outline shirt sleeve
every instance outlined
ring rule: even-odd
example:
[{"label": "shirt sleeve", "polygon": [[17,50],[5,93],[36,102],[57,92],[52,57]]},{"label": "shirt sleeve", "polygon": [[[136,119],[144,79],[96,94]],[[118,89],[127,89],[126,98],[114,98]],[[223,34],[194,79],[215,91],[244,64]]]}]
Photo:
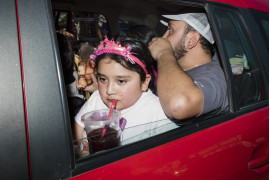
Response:
[{"label": "shirt sleeve", "polygon": [[216,69],[215,68],[211,70],[207,69],[210,71],[203,71],[205,72],[195,79],[194,80],[195,85],[201,89],[203,93],[203,107],[201,112],[198,116],[219,108],[222,107],[228,102],[226,98],[227,98],[227,88],[225,78],[222,70]]}]

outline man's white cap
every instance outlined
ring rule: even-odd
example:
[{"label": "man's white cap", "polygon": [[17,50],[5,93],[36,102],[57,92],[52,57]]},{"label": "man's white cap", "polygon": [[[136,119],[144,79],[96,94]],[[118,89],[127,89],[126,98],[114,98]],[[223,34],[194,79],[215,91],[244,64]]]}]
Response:
[{"label": "man's white cap", "polygon": [[[197,31],[204,37],[212,44],[214,43],[214,41],[210,27],[208,20],[205,14],[203,13],[184,13],[186,14],[168,15],[161,15],[164,17],[173,20],[185,21],[187,23]],[[168,26],[168,23],[162,20],[159,21],[166,26]]]}]

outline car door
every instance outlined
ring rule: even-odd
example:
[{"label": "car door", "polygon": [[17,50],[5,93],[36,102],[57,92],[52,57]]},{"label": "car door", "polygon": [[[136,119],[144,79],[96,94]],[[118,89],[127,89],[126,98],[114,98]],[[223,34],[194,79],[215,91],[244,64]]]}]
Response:
[{"label": "car door", "polygon": [[[213,2],[206,5],[206,7],[216,39],[217,49],[227,80],[230,100],[230,112],[212,117],[193,122],[188,126],[183,126],[177,129],[162,135],[158,136],[121,148],[116,152],[113,151],[95,156],[91,159],[87,159],[77,162],[78,166],[74,171],[75,176],[70,179],[83,179],[88,178],[107,179],[111,178],[126,179],[197,179],[268,179],[268,143],[269,139],[268,134],[269,119],[268,94],[268,85],[267,68],[263,65],[268,58],[260,52],[269,53],[267,47],[257,48],[256,41],[257,37],[264,45],[263,37],[253,31],[251,28],[257,26],[256,21],[251,15],[252,10],[234,7],[228,5]],[[247,66],[241,78],[235,77],[231,58],[245,58]],[[110,164],[106,164],[107,158],[118,158],[120,157],[124,158]],[[232,45],[228,43],[228,33],[233,45],[237,45],[236,50]],[[139,153],[127,156],[132,150]],[[154,144],[159,145],[152,148],[145,148]],[[248,86],[240,87],[240,84],[246,85],[248,81]],[[224,18],[229,21],[223,22]]]},{"label": "car door", "polygon": [[24,102],[27,131],[29,147],[29,157],[30,179],[62,179],[71,176],[71,170],[74,165],[72,141],[72,137],[66,97],[63,82],[62,69],[60,65],[61,61],[59,60],[57,43],[55,34],[50,1],[44,0],[21,0],[17,2],[18,15],[17,17],[18,23],[21,60],[21,64],[23,84],[19,84],[24,88]]},{"label": "car door", "polygon": [[0,29],[0,50],[1,54],[0,58],[1,64],[0,70],[1,76],[0,81],[1,85],[0,96],[0,139],[1,143],[0,150],[0,179],[28,179],[30,170],[28,164],[28,149],[26,129],[26,123],[24,104],[23,82],[22,75],[20,53],[19,38],[16,15],[17,16],[16,1],[3,0],[5,1],[1,1],[0,10],[0,20],[1,24]]}]

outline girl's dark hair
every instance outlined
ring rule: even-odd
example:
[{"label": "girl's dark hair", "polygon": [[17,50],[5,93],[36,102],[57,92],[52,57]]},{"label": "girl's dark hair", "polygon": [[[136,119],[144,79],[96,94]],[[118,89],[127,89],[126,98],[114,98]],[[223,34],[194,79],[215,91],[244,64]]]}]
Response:
[{"label": "girl's dark hair", "polygon": [[143,25],[134,25],[136,26],[132,26],[127,33],[128,36],[134,36],[140,39],[147,45],[148,45],[148,44],[152,39],[153,38],[158,36],[158,35],[155,30],[152,29],[147,26]]},{"label": "girl's dark hair", "polygon": [[[124,46],[127,45],[132,48],[130,52],[132,52],[136,54],[132,54],[137,57],[145,66],[148,72],[151,76],[151,80],[149,84],[149,88],[153,91],[155,90],[154,86],[153,77],[153,73],[151,68],[152,62],[152,58],[147,46],[139,39],[134,37],[128,36],[122,36],[116,39],[115,41],[117,44],[118,40],[120,42],[122,47],[126,47]],[[125,59],[126,58],[120,55],[109,53],[104,53],[104,54],[97,56],[95,60],[95,67],[97,71],[100,60],[107,58],[109,58],[120,64],[127,69],[137,72],[140,76],[141,83],[142,82],[144,82],[146,78],[146,74],[141,66],[137,64],[138,63],[133,64]]]}]

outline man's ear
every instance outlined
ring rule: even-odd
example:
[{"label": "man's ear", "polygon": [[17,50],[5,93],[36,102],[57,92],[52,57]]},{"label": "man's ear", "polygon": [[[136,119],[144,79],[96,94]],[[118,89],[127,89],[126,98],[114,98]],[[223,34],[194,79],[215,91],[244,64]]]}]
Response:
[{"label": "man's ear", "polygon": [[149,74],[147,74],[146,77],[145,81],[142,83],[142,91],[144,91],[144,92],[148,90],[148,87],[151,79],[151,75]]},{"label": "man's ear", "polygon": [[197,45],[199,41],[200,37],[200,36],[199,32],[195,31],[191,31],[193,32],[189,32],[187,36],[187,45],[186,43],[187,49],[191,49]]}]

